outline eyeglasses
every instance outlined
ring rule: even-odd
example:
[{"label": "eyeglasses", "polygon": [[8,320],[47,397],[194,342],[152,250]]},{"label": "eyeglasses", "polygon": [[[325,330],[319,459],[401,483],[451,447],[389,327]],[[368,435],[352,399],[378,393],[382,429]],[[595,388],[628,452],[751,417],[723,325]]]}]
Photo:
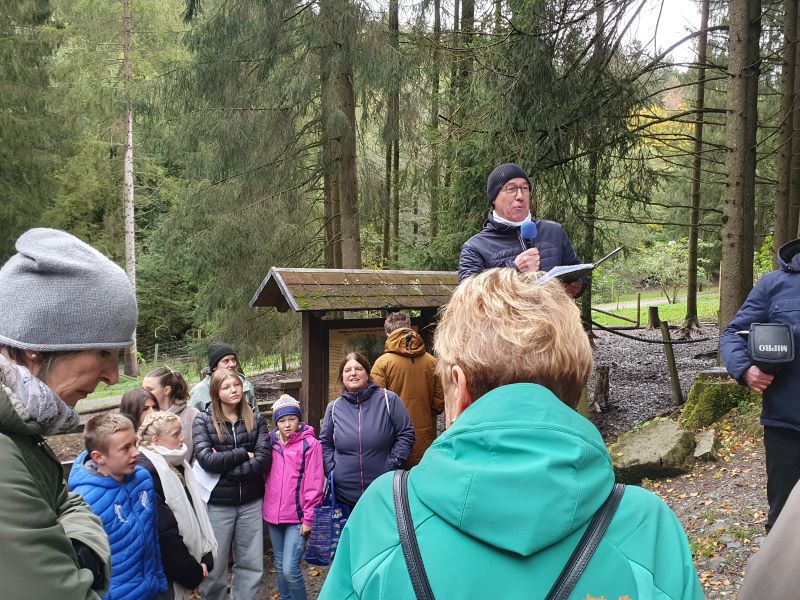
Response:
[{"label": "eyeglasses", "polygon": [[531,187],[528,185],[508,185],[500,189],[509,196],[516,196],[517,192],[521,191],[523,195],[529,195],[531,191]]}]

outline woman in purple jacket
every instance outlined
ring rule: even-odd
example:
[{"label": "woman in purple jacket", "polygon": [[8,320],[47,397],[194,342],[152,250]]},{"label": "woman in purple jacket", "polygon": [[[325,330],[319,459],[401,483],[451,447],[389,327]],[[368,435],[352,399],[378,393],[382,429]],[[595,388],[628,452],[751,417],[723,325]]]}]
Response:
[{"label": "woman in purple jacket", "polygon": [[323,421],[320,437],[323,450],[324,466],[326,474],[333,472],[337,500],[351,510],[371,482],[382,474],[403,467],[416,438],[409,414],[398,395],[378,386],[369,377],[371,365],[365,357],[357,353],[349,353],[340,362],[338,381],[341,385],[341,395],[328,405]]}]

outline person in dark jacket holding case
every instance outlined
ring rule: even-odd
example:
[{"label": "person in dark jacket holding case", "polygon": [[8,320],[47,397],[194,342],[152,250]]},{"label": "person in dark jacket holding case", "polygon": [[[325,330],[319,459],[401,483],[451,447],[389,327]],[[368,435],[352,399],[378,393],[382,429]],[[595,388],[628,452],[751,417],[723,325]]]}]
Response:
[{"label": "person in dark jacket holding case", "polygon": [[398,395],[375,384],[369,377],[371,365],[365,357],[357,353],[349,353],[340,361],[338,381],[341,385],[341,396],[328,404],[320,433],[326,475],[332,471],[337,499],[351,510],[369,485],[381,474],[403,467],[412,449],[415,439],[414,429],[408,411]]},{"label": "person in dark jacket holding case", "polygon": [[[528,249],[520,233],[521,223],[532,219],[530,210],[531,194],[531,182],[523,169],[514,163],[506,163],[498,166],[490,174],[487,181],[487,198],[492,207],[482,230],[465,242],[461,249],[458,272],[459,284],[468,277],[495,267],[510,267],[522,272],[546,271],[557,266],[580,264],[579,260],[567,235],[560,224],[545,220],[534,220],[537,232],[534,247]],[[578,281],[565,284],[566,292],[573,297],[580,296],[588,281],[583,278]]]},{"label": "person in dark jacket holding case", "polygon": [[747,340],[735,332],[749,329],[751,323],[783,323],[791,325],[796,347],[800,350],[800,238],[781,246],[778,252],[778,269],[763,276],[757,283],[734,318],[724,329],[720,339],[720,352],[729,374],[740,383],[763,394],[761,422],[764,427],[764,441],[766,453],[767,491],[769,510],[766,527],[768,532],[777,519],[790,493],[800,478],[800,352],[795,353],[794,363],[776,375],[765,373],[754,364],[747,352]]},{"label": "person in dark jacket holding case", "polygon": [[222,600],[228,596],[226,590],[228,557],[231,541],[234,560],[231,598],[238,600],[252,600],[258,592],[263,572],[263,535],[262,514],[265,479],[271,465],[272,455],[267,426],[260,413],[254,413],[244,398],[243,384],[237,372],[219,368],[210,379],[211,405],[196,417],[193,427],[195,457],[202,469],[209,473],[219,475],[219,479],[210,495],[208,502],[208,513],[218,544],[218,553],[214,558],[214,568],[201,585],[203,597],[209,600]]}]

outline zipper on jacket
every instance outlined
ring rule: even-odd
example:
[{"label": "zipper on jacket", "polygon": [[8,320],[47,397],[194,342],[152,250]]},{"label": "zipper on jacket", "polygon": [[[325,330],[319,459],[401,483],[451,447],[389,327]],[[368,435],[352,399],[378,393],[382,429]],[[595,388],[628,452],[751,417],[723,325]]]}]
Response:
[{"label": "zipper on jacket", "polygon": [[365,493],[364,492],[363,462],[362,439],[362,412],[361,403],[359,400],[358,405],[358,427],[359,449],[360,482],[361,494]]},{"label": "zipper on jacket", "polygon": [[523,252],[528,249],[527,248],[521,235],[521,228],[518,228],[517,232],[517,236],[523,251]]},{"label": "zipper on jacket", "polygon": [[[234,442],[234,448],[238,448],[238,442],[236,434],[236,423],[239,423],[237,418],[237,422],[232,425],[233,438]],[[239,498],[238,505],[242,505],[242,483],[240,480],[238,484]]]},{"label": "zipper on jacket", "polygon": [[[131,496],[127,488],[124,484],[121,484],[128,499],[131,510],[131,516],[136,523],[140,531],[143,541],[148,539],[145,534],[145,530],[138,517],[134,508],[134,500]],[[145,559],[140,564],[141,569],[140,573],[146,583],[148,580],[148,575],[144,570]],[[143,547],[143,551],[147,550],[146,543]],[[152,498],[148,496],[148,504]],[[156,537],[158,537],[158,533],[156,528]]]}]

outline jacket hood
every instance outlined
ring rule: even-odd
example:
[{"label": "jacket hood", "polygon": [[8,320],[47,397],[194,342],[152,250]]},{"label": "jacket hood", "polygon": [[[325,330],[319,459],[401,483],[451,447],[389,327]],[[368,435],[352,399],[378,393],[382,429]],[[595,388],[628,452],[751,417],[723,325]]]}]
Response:
[{"label": "jacket hood", "polygon": [[403,327],[394,331],[389,335],[385,344],[385,352],[395,354],[406,357],[416,357],[424,355],[426,351],[424,342],[419,334],[412,329]]},{"label": "jacket hood", "polygon": [[23,366],[12,363],[5,356],[0,355],[0,418],[0,430],[8,432],[32,435],[46,435],[72,431],[80,424],[77,412],[62,401],[55,392]]},{"label": "jacket hood", "polygon": [[[287,444],[293,444],[299,442],[303,442],[301,440],[315,438],[315,431],[313,427],[305,423],[301,423],[298,431],[294,433],[290,434]],[[280,442],[280,435],[277,428],[270,433],[273,443],[276,444]]]},{"label": "jacket hood", "polygon": [[368,400],[374,394],[378,387],[375,383],[369,380],[367,386],[361,390],[354,392],[348,391],[344,391],[341,396],[343,398],[349,402],[355,404]]},{"label": "jacket hood", "polygon": [[411,471],[410,481],[419,499],[438,516],[460,531],[503,550],[523,556],[529,556],[557,542],[587,523],[605,500],[613,487],[614,477],[610,458],[599,432],[592,423],[557,399],[549,390],[536,384],[520,383],[500,387],[481,397],[463,412],[449,429],[432,444],[418,466]]},{"label": "jacket hood", "polygon": [[778,259],[779,269],[790,272],[800,272],[800,239],[795,239],[781,246],[778,252]]},{"label": "jacket hood", "polygon": [[[69,481],[70,487],[75,487],[91,481],[92,486],[108,489],[117,489],[122,485],[115,478],[103,475],[98,471],[97,464],[88,456],[88,452],[85,449],[75,460],[72,470],[70,472]],[[125,481],[126,485],[134,475],[126,475]],[[135,470],[143,469],[143,467],[137,465]]]},{"label": "jacket hood", "polygon": [[45,428],[38,422],[31,420],[24,420],[20,415],[15,408],[16,400],[8,388],[0,385],[0,431],[11,434],[42,435],[45,433]]}]

